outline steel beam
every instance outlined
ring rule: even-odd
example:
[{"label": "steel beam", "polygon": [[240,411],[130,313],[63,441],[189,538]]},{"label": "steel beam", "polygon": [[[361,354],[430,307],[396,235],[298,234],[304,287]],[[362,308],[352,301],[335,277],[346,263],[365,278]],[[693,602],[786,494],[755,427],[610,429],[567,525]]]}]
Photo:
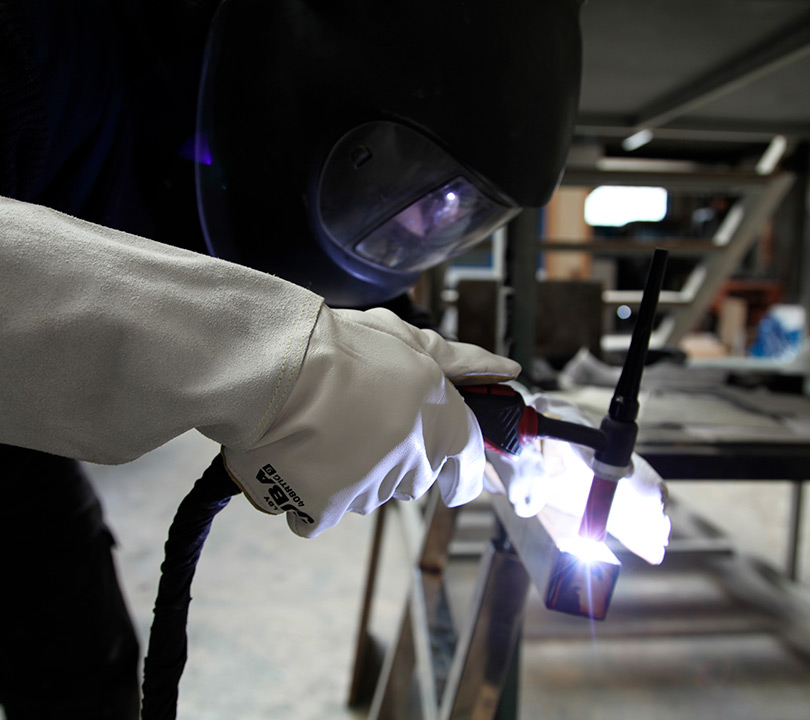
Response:
[{"label": "steel beam", "polygon": [[710,306],[725,281],[739,265],[747,252],[754,244],[768,219],[770,219],[796,178],[790,173],[782,172],[768,178],[768,182],[763,190],[750,194],[739,201],[743,211],[742,218],[724,245],[724,251],[708,257],[696,270],[701,272],[702,282],[694,290],[693,300],[690,305],[679,310],[674,316],[674,322],[666,342],[676,344],[695,327],[705,312]]},{"label": "steel beam", "polygon": [[661,126],[733,91],[738,90],[767,75],[810,55],[810,15],[755,47],[749,48],[727,62],[655,101],[642,110],[634,120],[635,129],[653,129]]}]

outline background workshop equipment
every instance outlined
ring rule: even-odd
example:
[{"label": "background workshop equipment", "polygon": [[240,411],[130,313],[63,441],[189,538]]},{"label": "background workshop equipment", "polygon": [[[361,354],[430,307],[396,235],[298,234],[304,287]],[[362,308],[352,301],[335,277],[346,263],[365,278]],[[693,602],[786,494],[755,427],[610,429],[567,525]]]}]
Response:
[{"label": "background workshop equipment", "polygon": [[[363,677],[383,667],[418,573],[429,578],[439,569],[446,587],[446,620],[457,629],[478,597],[490,597],[476,584],[496,515],[517,555],[495,569],[514,577],[528,574],[528,600],[520,621],[519,654],[496,662],[509,671],[506,695],[492,699],[494,711],[521,718],[711,718],[806,720],[810,703],[810,539],[802,489],[810,463],[807,339],[786,321],[810,310],[808,167],[810,163],[810,6],[797,0],[590,0],[582,6],[584,79],[573,147],[560,190],[543,211],[525,211],[485,244],[422,280],[417,293],[462,338],[512,353],[529,371],[528,383],[576,402],[598,423],[608,405],[636,315],[651,249],[662,246],[671,253],[641,390],[637,449],[669,483],[674,536],[663,565],[649,567],[609,541],[623,567],[607,619],[599,623],[547,611],[538,585],[547,545],[532,545],[534,533],[499,496],[485,497],[459,513],[447,531],[445,556],[423,567],[431,508],[393,503],[376,521],[351,515],[319,542],[301,542],[281,522],[269,523],[245,503],[232,503],[215,523],[197,572],[189,622],[189,664],[180,687],[179,718],[367,718],[374,688],[351,687],[358,655],[365,652]],[[142,639],[148,635],[165,533],[177,504],[217,450],[204,437],[189,434],[126,467],[90,467],[119,540],[121,574]],[[596,188],[656,187],[667,192],[661,219],[586,220],[586,206]],[[403,675],[410,700],[396,711],[419,718],[419,684]],[[473,655],[483,666],[494,659],[475,644]],[[418,642],[413,653],[428,658],[431,650]]]}]

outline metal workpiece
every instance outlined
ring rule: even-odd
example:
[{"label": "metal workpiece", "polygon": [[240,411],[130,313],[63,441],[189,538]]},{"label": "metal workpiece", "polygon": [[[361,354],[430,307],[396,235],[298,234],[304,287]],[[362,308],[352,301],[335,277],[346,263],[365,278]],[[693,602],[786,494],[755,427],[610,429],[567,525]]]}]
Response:
[{"label": "metal workpiece", "polygon": [[610,550],[602,543],[600,558],[584,559],[581,553],[566,551],[558,548],[552,564],[545,596],[545,604],[548,609],[598,620],[604,620],[608,611],[620,570],[620,563]]},{"label": "metal workpiece", "polygon": [[492,505],[518,555],[536,588],[544,594],[546,605],[551,610],[601,620],[606,617],[621,566],[619,560],[606,544],[588,541],[578,536],[579,518],[546,506],[537,516],[529,518],[517,517],[505,495],[491,495]]}]

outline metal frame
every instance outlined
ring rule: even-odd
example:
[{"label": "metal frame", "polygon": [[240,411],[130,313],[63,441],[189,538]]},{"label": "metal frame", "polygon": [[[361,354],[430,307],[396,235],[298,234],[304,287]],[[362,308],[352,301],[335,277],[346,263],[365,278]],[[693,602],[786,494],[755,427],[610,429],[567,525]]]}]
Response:
[{"label": "metal frame", "polygon": [[422,525],[424,538],[415,563],[411,586],[397,631],[379,672],[369,662],[363,649],[369,646],[367,626],[382,533],[376,531],[361,619],[361,626],[349,705],[359,707],[365,697],[360,688],[376,685],[368,717],[372,720],[389,720],[418,717],[424,720],[514,720],[517,716],[516,666],[523,614],[530,584],[526,570],[503,531],[493,538],[480,557],[476,584],[463,622],[457,631],[453,626],[446,590],[444,574],[450,555],[450,546],[459,510],[445,508],[438,493],[432,492],[423,523],[414,523],[414,504],[397,504],[406,526]]}]

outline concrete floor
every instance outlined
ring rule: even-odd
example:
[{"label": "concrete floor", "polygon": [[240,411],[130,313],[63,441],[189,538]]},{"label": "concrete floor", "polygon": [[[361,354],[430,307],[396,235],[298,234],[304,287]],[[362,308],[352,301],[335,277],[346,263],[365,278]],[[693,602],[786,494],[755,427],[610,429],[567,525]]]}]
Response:
[{"label": "concrete floor", "polygon": [[[215,521],[195,579],[189,626],[189,660],[181,685],[178,717],[199,720],[340,720],[365,716],[346,707],[365,568],[373,524],[370,518],[351,516],[316,540],[302,540],[291,533],[282,519],[261,515],[238,495]],[[536,593],[530,597],[521,665],[521,718],[624,720],[631,717],[663,720],[704,717],[744,720],[807,720],[810,716],[810,661],[788,649],[773,632],[736,632],[723,636],[695,634],[680,624],[672,633],[647,635],[635,618],[690,616],[702,596],[719,616],[716,584],[705,572],[623,569],[609,619],[594,631],[581,623],[568,633],[567,618],[545,611]],[[217,452],[215,445],[192,432],[129,465],[118,467],[89,466],[119,544],[117,556],[125,591],[145,648],[166,532],[179,501]],[[784,560],[789,491],[788,485],[673,483],[673,495],[726,529],[741,548],[778,567]],[[388,551],[374,623],[375,631],[387,640],[397,623],[409,573],[395,547]],[[810,531],[805,527],[800,577],[810,581]],[[810,600],[808,584],[798,585],[800,601]]]},{"label": "concrete floor", "polygon": [[[810,716],[810,639],[807,616],[810,611],[806,587],[800,594],[777,593],[740,558],[726,558],[707,565],[668,563],[653,570],[630,564],[623,567],[607,619],[588,628],[579,618],[551,617],[536,597],[530,602],[525,626],[521,678],[523,707],[545,708],[542,717],[551,720],[577,718],[621,720],[627,717],[672,720],[703,718],[745,720],[807,720]],[[803,609],[802,619],[791,615],[796,606]],[[788,611],[786,598],[794,600]]]},{"label": "concrete floor", "polygon": [[[365,562],[372,523],[353,515],[320,540],[307,541],[290,533],[285,520],[257,512],[239,495],[216,517],[195,575],[189,619],[189,659],[181,682],[178,717],[199,720],[266,720],[270,718],[306,720],[356,718],[345,706]],[[117,537],[120,574],[136,625],[146,647],[166,533],[181,498],[218,452],[218,446],[193,432],[124,467],[88,467],[104,501],[107,517]]]}]

